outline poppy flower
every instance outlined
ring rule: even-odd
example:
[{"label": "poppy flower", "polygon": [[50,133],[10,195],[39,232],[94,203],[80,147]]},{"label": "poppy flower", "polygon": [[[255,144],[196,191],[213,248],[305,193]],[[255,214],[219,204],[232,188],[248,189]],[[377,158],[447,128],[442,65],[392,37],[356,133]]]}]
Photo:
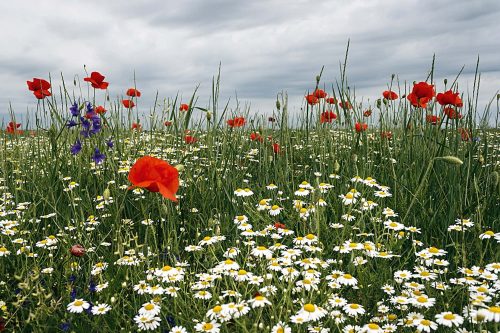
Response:
[{"label": "poppy flower", "polygon": [[19,127],[20,129],[21,123],[11,122],[10,121],[8,125],[6,128],[6,132],[10,134],[22,134],[23,132],[22,130],[18,130]]},{"label": "poppy flower", "polygon": [[462,114],[458,112],[453,108],[449,107],[445,107],[443,110],[444,114],[450,118],[451,119],[462,119]]},{"label": "poppy flower", "polygon": [[306,96],[305,95],[306,100],[309,105],[314,105],[318,103],[319,101],[319,100],[315,95],[311,94],[310,94]]},{"label": "poppy flower", "polygon": [[179,187],[178,170],[167,162],[157,158],[149,156],[143,156],[137,160],[130,170],[128,178],[132,185],[129,189],[135,187],[144,188],[152,192],[159,192],[166,198],[175,202],[177,201],[175,194]]},{"label": "poppy flower", "polygon": [[355,125],[355,131],[359,133],[362,132],[366,131],[368,127],[368,124],[364,123],[359,123],[358,121]]},{"label": "poppy flower", "polygon": [[347,101],[343,101],[345,102],[340,102],[339,105],[342,109],[348,110],[352,109],[352,105]]},{"label": "poppy flower", "polygon": [[273,145],[272,145],[274,153],[279,154],[281,152],[281,148],[279,144],[277,143],[273,143]]},{"label": "poppy flower", "polygon": [[259,133],[254,132],[250,134],[250,138],[252,141],[256,141],[263,142],[263,138],[262,137]]},{"label": "poppy flower", "polygon": [[384,139],[388,139],[388,140],[392,139],[392,132],[390,131],[382,131],[380,134],[381,138]]},{"label": "poppy flower", "polygon": [[440,117],[439,117],[435,115],[427,115],[426,117],[426,121],[431,124],[434,125],[435,125],[440,121]]},{"label": "poppy flower", "polygon": [[454,94],[451,90],[446,91],[446,92],[437,94],[436,99],[440,105],[452,105],[458,107],[462,107],[463,103],[460,97],[458,92]]},{"label": "poppy flower", "polygon": [[285,224],[278,222],[277,221],[274,225],[275,228],[278,229],[284,229],[286,228]]},{"label": "poppy flower", "polygon": [[27,84],[30,91],[33,91],[33,93],[37,99],[43,99],[48,96],[51,96],[51,92],[48,90],[51,88],[51,84],[47,81],[43,79],[35,78],[33,78],[33,81],[27,81]]},{"label": "poppy flower", "polygon": [[104,82],[104,78],[106,78],[98,72],[92,72],[90,77],[88,77],[84,78],[84,81],[90,82],[92,87],[96,89],[107,89],[107,88],[109,84],[108,82]]},{"label": "poppy flower", "polygon": [[369,109],[365,111],[364,110],[363,116],[366,117],[370,117],[372,113],[372,111],[373,110]]},{"label": "poppy flower", "polygon": [[189,109],[189,105],[187,104],[181,104],[179,110],[182,111],[188,111]]},{"label": "poppy flower", "polygon": [[194,137],[190,135],[186,135],[184,138],[185,143],[188,144],[192,144],[196,142],[197,142],[197,138]]},{"label": "poppy flower", "polygon": [[127,90],[126,95],[132,97],[139,97],[141,96],[141,92],[138,90],[134,88],[131,88]]},{"label": "poppy flower", "polygon": [[388,100],[394,100],[398,98],[398,95],[394,92],[390,90],[387,90],[383,92],[383,97]]},{"label": "poppy flower", "polygon": [[326,102],[329,104],[336,104],[337,102],[335,98],[334,97],[330,97],[326,99]]},{"label": "poppy flower", "polygon": [[126,99],[127,100],[122,100],[122,103],[124,107],[130,109],[134,107],[135,105],[135,104],[132,100]]},{"label": "poppy flower", "polygon": [[415,84],[414,85],[412,91],[407,97],[407,98],[414,107],[426,108],[429,101],[431,101],[435,94],[434,86],[429,84],[425,82],[420,82]]},{"label": "poppy flower", "polygon": [[324,90],[320,89],[316,89],[314,92],[314,96],[318,98],[319,99],[324,98],[328,95],[327,94]]},{"label": "poppy flower", "polygon": [[134,130],[138,130],[139,132],[142,128],[142,125],[138,123],[134,123],[136,122],[132,123],[131,129]]},{"label": "poppy flower", "polygon": [[334,112],[330,111],[326,111],[322,113],[321,112],[320,119],[320,123],[330,123],[337,118],[337,116]]},{"label": "poppy flower", "polygon": [[459,128],[458,131],[461,136],[462,141],[469,141],[472,135],[470,130],[463,128]]},{"label": "poppy flower", "polygon": [[102,106],[98,106],[95,108],[95,112],[100,115],[104,114],[108,111]]},{"label": "poppy flower", "polygon": [[244,117],[235,117],[235,118],[227,120],[227,124],[231,127],[239,127],[244,126],[246,122]]},{"label": "poppy flower", "polygon": [[170,121],[165,121],[164,123],[165,127],[166,125],[167,127],[172,125],[172,122]]}]

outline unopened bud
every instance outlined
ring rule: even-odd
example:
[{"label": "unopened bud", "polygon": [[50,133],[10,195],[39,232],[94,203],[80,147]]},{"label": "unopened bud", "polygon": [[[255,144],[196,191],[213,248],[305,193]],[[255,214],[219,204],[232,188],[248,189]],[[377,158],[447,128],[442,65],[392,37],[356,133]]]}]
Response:
[{"label": "unopened bud", "polygon": [[337,173],[340,171],[340,165],[338,161],[335,161],[334,166],[334,172]]},{"label": "unopened bud", "polygon": [[280,110],[281,106],[279,100],[276,100],[276,106],[277,110]]},{"label": "unopened bud", "polygon": [[319,83],[320,81],[320,75],[317,75],[316,78],[316,82]]},{"label": "unopened bud", "polygon": [[207,120],[211,120],[212,114],[212,113],[207,111],[206,114],[206,116]]},{"label": "unopened bud", "polygon": [[180,172],[182,172],[184,169],[185,168],[184,165],[180,164],[179,164],[175,166],[175,170],[176,169]]},{"label": "unopened bud", "polygon": [[447,85],[448,80],[445,78],[444,81],[444,85]]},{"label": "unopened bud", "polygon": [[111,195],[109,188],[106,188],[103,193],[103,196],[104,200],[108,201],[110,199]]}]

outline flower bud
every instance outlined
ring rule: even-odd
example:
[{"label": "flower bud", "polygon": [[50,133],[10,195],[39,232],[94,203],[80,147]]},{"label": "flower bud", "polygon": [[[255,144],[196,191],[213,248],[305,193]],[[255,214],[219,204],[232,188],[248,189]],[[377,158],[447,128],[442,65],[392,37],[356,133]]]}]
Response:
[{"label": "flower bud", "polygon": [[212,115],[212,113],[207,111],[206,114],[207,121],[208,119],[210,122]]},{"label": "flower bud", "polygon": [[184,165],[180,164],[179,164],[175,166],[175,170],[176,169],[180,172],[182,172],[184,169]]},{"label": "flower bud", "polygon": [[82,257],[86,252],[85,248],[81,245],[80,244],[76,244],[71,247],[70,252],[72,255],[78,257]]},{"label": "flower bud", "polygon": [[108,201],[109,200],[111,196],[109,188],[106,188],[103,193],[103,196],[104,200]]},{"label": "flower bud", "polygon": [[279,100],[276,100],[276,106],[277,110],[280,110],[281,106]]}]

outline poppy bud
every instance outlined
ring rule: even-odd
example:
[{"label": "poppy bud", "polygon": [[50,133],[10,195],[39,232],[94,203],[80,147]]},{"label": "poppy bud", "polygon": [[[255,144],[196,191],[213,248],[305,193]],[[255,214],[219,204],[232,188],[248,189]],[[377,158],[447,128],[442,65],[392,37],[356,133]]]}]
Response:
[{"label": "poppy bud", "polygon": [[276,106],[277,110],[280,110],[281,106],[279,100],[276,100]]},{"label": "poppy bud", "polygon": [[334,172],[337,173],[340,171],[340,165],[338,161],[335,161],[334,166]]},{"label": "poppy bud", "polygon": [[109,200],[110,196],[111,196],[109,188],[106,188],[103,193],[103,196],[104,200],[107,200],[105,201]]},{"label": "poppy bud", "polygon": [[446,78],[444,80],[444,85],[447,85],[447,81],[448,82]]},{"label": "poppy bud", "polygon": [[479,155],[478,160],[478,161],[481,165],[484,164],[485,160],[483,155]]},{"label": "poppy bud", "polygon": [[211,116],[212,116],[211,112],[206,112],[206,116],[207,120],[211,121],[209,120],[211,120]]},{"label": "poppy bud", "polygon": [[436,158],[444,161],[449,164],[456,165],[462,165],[463,163],[464,162],[457,157],[453,156],[445,156]]},{"label": "poppy bud", "polygon": [[359,157],[355,154],[352,155],[352,160],[353,162],[357,162],[358,158]]},{"label": "poppy bud", "polygon": [[317,75],[316,78],[316,82],[319,83],[320,81],[320,75]]},{"label": "poppy bud", "polygon": [[71,247],[70,252],[72,255],[78,257],[82,257],[86,252],[85,248],[81,245],[80,244],[76,244]]},{"label": "poppy bud", "polygon": [[184,165],[180,164],[179,164],[175,166],[175,170],[176,169],[180,172],[184,170]]},{"label": "poppy bud", "polygon": [[500,176],[498,172],[497,171],[493,171],[490,175],[489,177],[493,188],[494,188],[498,185],[500,180]]}]

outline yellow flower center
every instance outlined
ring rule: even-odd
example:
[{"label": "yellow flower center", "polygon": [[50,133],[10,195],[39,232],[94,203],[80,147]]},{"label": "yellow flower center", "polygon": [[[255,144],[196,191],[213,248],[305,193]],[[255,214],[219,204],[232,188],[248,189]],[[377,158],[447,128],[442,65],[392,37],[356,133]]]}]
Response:
[{"label": "yellow flower center", "polygon": [[260,199],[259,205],[263,206],[267,205],[267,201],[263,199],[261,201]]},{"label": "yellow flower center", "polygon": [[428,301],[427,297],[423,296],[418,297],[416,300],[418,301],[416,302],[423,303],[427,302],[427,299]]},{"label": "yellow flower center", "polygon": [[85,303],[83,301],[79,300],[78,300],[74,302],[74,306],[81,306]]},{"label": "yellow flower center", "polygon": [[205,323],[202,327],[202,328],[204,331],[208,331],[213,329],[213,324],[209,323]]},{"label": "yellow flower center", "polygon": [[222,306],[218,305],[214,307],[213,310],[214,313],[218,313],[222,311]]},{"label": "yellow flower center", "polygon": [[273,210],[278,210],[279,208],[279,206],[278,205],[274,205],[270,208]]},{"label": "yellow flower center", "polygon": [[167,265],[165,265],[162,269],[162,271],[166,272],[171,270],[173,268],[171,266]]},{"label": "yellow flower center", "polygon": [[429,250],[429,252],[434,254],[439,253],[439,249],[438,249],[435,247],[430,247]]},{"label": "yellow flower center", "polygon": [[351,304],[350,307],[352,309],[358,309],[359,307],[359,305],[357,304]]},{"label": "yellow flower center", "polygon": [[230,265],[234,263],[235,262],[230,259],[228,259],[223,262],[227,265]]},{"label": "yellow flower center", "polygon": [[212,238],[209,236],[207,236],[203,238],[203,241],[208,241]]},{"label": "yellow flower center", "polygon": [[307,234],[309,235],[306,235],[306,237],[308,240],[312,240],[316,237],[315,236],[311,234]]},{"label": "yellow flower center", "polygon": [[494,236],[494,232],[490,230],[487,231],[483,234],[490,236]]},{"label": "yellow flower center", "polygon": [[368,327],[373,330],[380,329],[379,325],[378,325],[374,323],[370,323],[369,325],[368,323]]},{"label": "yellow flower center", "polygon": [[301,208],[300,211],[301,214],[303,214],[307,213],[307,209],[305,208]]},{"label": "yellow flower center", "polygon": [[344,274],[343,278],[344,277],[346,279],[352,279],[353,278],[352,275],[348,274]]},{"label": "yellow flower center", "polygon": [[238,275],[242,276],[240,275],[246,275],[247,273],[247,271],[243,269],[242,269],[238,271]]},{"label": "yellow flower center", "polygon": [[308,303],[306,304],[305,304],[303,308],[304,308],[304,310],[311,313],[315,311],[315,306],[312,304]]},{"label": "yellow flower center", "polygon": [[263,296],[259,296],[261,295],[257,296],[256,295],[255,300],[260,301],[262,301],[266,298]]},{"label": "yellow flower center", "polygon": [[237,216],[237,220],[242,221],[244,220],[244,216]]},{"label": "yellow flower center", "polygon": [[347,193],[345,196],[345,198],[349,199],[353,199],[354,197],[355,196],[351,193]]},{"label": "yellow flower center", "polygon": [[500,314],[500,307],[496,306],[491,306],[493,307],[489,307],[488,310],[493,313],[498,314]]},{"label": "yellow flower center", "polygon": [[148,311],[150,311],[154,309],[154,305],[150,303],[147,304],[143,307]]},{"label": "yellow flower center", "polygon": [[420,324],[424,325],[425,326],[430,326],[431,324],[432,323],[428,320],[424,319],[425,320],[421,320]]},{"label": "yellow flower center", "polygon": [[447,320],[451,320],[455,319],[455,315],[453,314],[447,314],[442,317]]},{"label": "yellow flower center", "polygon": [[392,321],[397,319],[397,315],[395,314],[389,314],[388,317],[389,320]]}]

